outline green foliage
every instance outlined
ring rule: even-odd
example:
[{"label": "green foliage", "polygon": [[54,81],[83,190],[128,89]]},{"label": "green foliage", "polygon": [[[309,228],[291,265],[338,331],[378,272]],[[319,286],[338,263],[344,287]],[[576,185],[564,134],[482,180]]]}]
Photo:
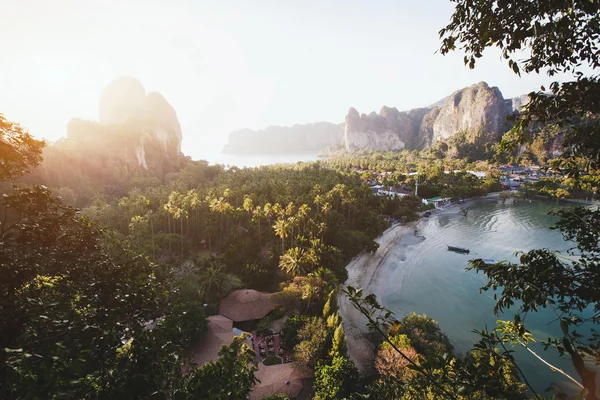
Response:
[{"label": "green foliage", "polygon": [[405,334],[410,341],[411,346],[419,353],[429,359],[437,357],[441,357],[445,354],[449,354],[453,352],[453,347],[445,333],[440,328],[437,322],[425,315],[418,315],[414,312],[403,316],[396,331],[397,334]]},{"label": "green foliage", "polygon": [[176,320],[180,308],[169,301],[162,283],[156,279],[154,268],[144,258],[131,255],[116,241],[106,250],[102,245],[102,232],[86,218],[79,215],[75,209],[63,205],[45,187],[16,189],[4,198],[2,207],[11,211],[3,221],[0,236],[0,345],[5,350],[0,356],[3,366],[0,373],[3,384],[0,389],[1,397],[43,398],[54,397],[131,397],[131,392],[144,398],[154,392],[168,392],[178,384],[181,356],[178,344],[186,341],[185,335],[179,337],[160,327],[152,330],[145,328],[146,322],[162,316],[161,309],[172,310],[167,317],[168,327],[180,329],[195,337],[203,330],[204,318],[201,314],[195,321]]},{"label": "green foliage", "polygon": [[[519,302],[520,306],[514,318],[514,324],[517,328],[518,337],[524,343],[531,340],[522,322],[523,316],[529,312],[548,307],[555,312],[562,331],[562,337],[550,337],[545,343],[546,347],[555,347],[560,354],[570,358],[581,379],[581,384],[590,393],[596,393],[595,377],[597,373],[584,363],[585,358],[600,362],[600,338],[595,329],[587,324],[598,324],[597,318],[589,316],[590,312],[597,313],[600,308],[598,300],[598,289],[594,282],[598,279],[600,248],[600,211],[583,208],[561,210],[551,213],[560,218],[555,227],[560,230],[565,238],[576,242],[579,257],[575,259],[566,259],[558,252],[545,249],[536,249],[520,255],[520,264],[505,263],[487,265],[479,260],[472,261],[471,269],[484,272],[489,280],[481,290],[500,290],[494,312],[498,314]],[[582,334],[581,329],[589,329],[589,334]]]},{"label": "green foliage", "polygon": [[42,159],[42,150],[45,145],[44,141],[34,139],[29,132],[23,128],[17,123],[9,121],[0,113],[0,182],[16,178],[25,174],[41,163]]},{"label": "green foliage", "polygon": [[281,358],[275,355],[269,355],[263,360],[263,364],[267,366],[273,365],[282,364],[282,362]]},{"label": "green foliage", "polygon": [[258,370],[254,352],[245,343],[245,338],[240,336],[234,338],[230,345],[222,347],[219,353],[220,357],[216,362],[211,362],[199,369],[193,370],[180,393],[177,394],[176,399],[188,400],[203,399],[209,400],[228,399],[245,399],[256,382],[255,373]]},{"label": "green foliage", "polygon": [[[529,398],[523,385],[518,380],[516,367],[510,350],[506,349],[505,344],[507,340],[496,332],[476,331],[481,338],[464,359],[460,359],[450,352],[439,356],[430,350],[430,358],[424,357],[422,362],[412,347],[412,340],[398,333],[403,323],[394,320],[393,313],[380,305],[374,295],[363,296],[362,291],[349,286],[344,291],[358,311],[367,317],[369,327],[381,334],[386,344],[382,348],[391,352],[382,359],[387,360],[383,364],[388,372],[394,371],[401,378],[397,381],[384,379],[371,386],[371,394],[384,399],[407,398],[424,398],[428,399],[447,398],[451,399],[490,398],[512,398],[516,399]],[[417,330],[420,326],[433,333],[439,329],[435,323],[425,317],[413,316],[409,320]],[[397,368],[390,369],[395,364]]]},{"label": "green foliage", "polygon": [[[442,39],[441,54],[459,49],[465,53],[464,62],[474,69],[476,59],[481,58],[485,49],[491,47],[499,47],[510,68],[517,74],[545,71],[551,76],[561,72],[573,74],[577,80],[564,82],[554,82],[549,85],[550,93],[542,86],[541,91],[529,93],[530,102],[522,108],[512,133],[502,147],[515,149],[516,145],[531,141],[531,135],[539,130],[534,129],[538,124],[556,123],[565,129],[563,164],[568,165],[570,160],[579,156],[586,158],[590,166],[597,169],[600,165],[600,143],[594,133],[598,130],[600,106],[599,101],[600,83],[598,75],[585,76],[585,65],[590,66],[592,70],[598,66],[599,51],[595,43],[600,37],[597,27],[600,22],[600,7],[596,2],[578,1],[571,3],[518,0],[510,3],[486,0],[471,1],[459,0],[450,23],[438,33]],[[522,50],[530,52],[530,57],[518,59],[516,53]],[[578,170],[571,170],[575,175]]]},{"label": "green foliage", "polygon": [[160,324],[165,339],[184,348],[187,348],[196,342],[207,330],[207,324],[203,309],[203,304],[198,301],[186,301],[183,299],[177,299],[166,314]]},{"label": "green foliage", "polygon": [[311,317],[298,332],[298,338],[300,341],[294,348],[294,357],[295,361],[304,366],[312,369],[321,361],[328,359],[328,349],[330,346],[331,334],[322,318],[318,317]]},{"label": "green foliage", "polygon": [[256,332],[258,336],[267,336],[273,334],[272,330],[271,329],[273,322],[273,318],[270,316],[266,316],[259,321],[257,325]]},{"label": "green foliage", "polygon": [[308,317],[304,316],[290,316],[285,322],[281,332],[281,342],[283,346],[286,350],[290,351],[294,349],[296,345],[300,343],[300,338],[298,337],[298,333],[308,320]]},{"label": "green foliage", "polygon": [[339,355],[332,358],[331,364],[319,364],[315,371],[315,380],[314,387],[316,395],[325,400],[332,400],[345,398],[357,390],[360,375],[355,365],[347,358]]},{"label": "green foliage", "polygon": [[337,356],[342,356],[346,354],[346,340],[343,328],[341,324],[340,324],[335,328],[332,339],[332,344],[330,352],[330,356],[334,357]]},{"label": "green foliage", "polygon": [[278,295],[279,301],[285,303],[288,310],[296,310],[316,315],[321,313],[325,304],[329,299],[329,294],[337,286],[337,281],[331,272],[327,270],[320,270],[315,273],[307,276],[299,276],[294,278],[288,285],[283,288],[282,292]]}]

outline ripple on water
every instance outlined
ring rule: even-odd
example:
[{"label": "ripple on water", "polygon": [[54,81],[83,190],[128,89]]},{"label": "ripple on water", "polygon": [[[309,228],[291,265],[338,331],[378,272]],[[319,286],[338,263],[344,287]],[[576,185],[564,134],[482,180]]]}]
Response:
[{"label": "ripple on water", "polygon": [[[497,318],[493,314],[493,292],[479,293],[479,289],[485,282],[485,276],[474,271],[465,271],[469,259],[478,257],[517,262],[513,253],[517,250],[526,251],[536,248],[568,249],[573,245],[565,242],[559,232],[548,230],[555,220],[546,213],[553,204],[543,202],[508,204],[487,201],[472,205],[467,216],[446,213],[430,218],[428,222],[419,225],[418,234],[428,238],[424,242],[401,249],[396,254],[391,249],[390,254],[398,258],[389,262],[392,267],[379,279],[384,285],[381,296],[384,304],[399,315],[412,311],[427,314],[438,321],[459,352],[466,352],[477,338],[471,330],[494,326]],[[525,354],[519,352],[517,356],[529,379],[540,390],[544,390],[551,381],[557,382],[561,379]],[[547,323],[556,317],[544,311],[534,317],[528,316],[529,328],[539,334],[546,335],[544,339],[557,328]],[[471,254],[463,255],[447,251],[446,244],[470,248]],[[573,372],[569,363],[550,353],[549,358],[559,366]],[[509,312],[503,319],[513,318]]]}]

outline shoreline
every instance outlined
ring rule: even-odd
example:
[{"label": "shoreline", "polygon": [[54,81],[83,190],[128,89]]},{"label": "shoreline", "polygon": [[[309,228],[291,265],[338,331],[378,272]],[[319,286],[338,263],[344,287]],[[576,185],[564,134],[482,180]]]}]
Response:
[{"label": "shoreline", "polygon": [[[372,293],[381,301],[382,296],[385,292],[386,281],[382,279],[382,267],[391,250],[394,249],[393,256],[403,258],[412,247],[422,242],[424,238],[417,236],[419,224],[428,223],[429,218],[422,218],[417,221],[411,222],[404,225],[394,224],[375,240],[380,246],[375,253],[362,253],[355,257],[346,267],[348,274],[348,279],[342,286],[352,286],[357,289],[363,289],[365,296]],[[342,324],[347,340],[348,356],[355,364],[361,373],[368,374],[373,371],[373,363],[376,353],[376,346],[368,337],[370,332],[367,327],[367,318],[356,310],[345,295],[340,292],[337,297],[339,308],[338,312],[342,319]],[[488,200],[497,200],[501,192],[494,192],[482,197],[470,199],[461,204],[453,204],[443,208],[432,210],[432,217],[441,215],[458,213],[463,208],[468,207],[478,202]]]},{"label": "shoreline", "polygon": [[[375,253],[362,253],[355,257],[347,266],[348,278],[343,286],[352,286],[358,289],[362,288],[365,295],[373,293],[380,299],[381,291],[377,284],[381,265],[383,264],[391,249],[403,242],[408,246],[413,242],[414,235],[415,227],[422,221],[418,220],[404,225],[394,224],[375,240],[380,246]],[[375,355],[376,347],[368,337],[367,319],[353,307],[349,300],[343,293],[339,293],[337,299],[339,308],[338,312],[342,319],[342,324],[347,340],[348,356],[355,364],[361,373],[368,373],[372,371],[372,362]]]}]

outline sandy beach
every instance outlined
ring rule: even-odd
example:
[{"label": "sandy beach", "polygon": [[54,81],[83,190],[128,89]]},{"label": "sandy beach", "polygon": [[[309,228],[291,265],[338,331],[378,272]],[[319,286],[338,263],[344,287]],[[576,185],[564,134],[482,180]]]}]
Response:
[{"label": "sandy beach", "polygon": [[[404,259],[410,248],[424,240],[418,233],[420,225],[428,223],[428,218],[422,218],[421,220],[404,225],[396,224],[385,231],[376,241],[380,247],[375,253],[361,253],[347,265],[348,279],[343,286],[352,286],[358,289],[362,288],[365,295],[372,293],[380,299],[387,283],[386,277],[389,266],[395,261],[389,258],[391,249],[394,257]],[[348,355],[362,373],[368,373],[372,368],[372,364],[375,354],[375,347],[368,337],[367,319],[355,309],[344,294],[340,293],[338,297],[339,313],[342,318],[344,331],[347,339]],[[490,193],[485,197],[470,199],[461,204],[454,204],[431,212],[436,215],[459,213],[462,209],[468,207],[478,201],[498,199],[499,193]]]},{"label": "sandy beach", "polygon": [[[372,293],[380,297],[378,281],[382,266],[384,266],[389,252],[395,246],[407,247],[421,241],[415,234],[415,228],[419,222],[415,222],[404,225],[395,224],[375,240],[380,246],[376,253],[362,253],[349,263],[347,267],[349,277],[344,286],[352,286],[358,289],[363,288],[365,295]],[[368,331],[366,318],[355,309],[343,293],[338,296],[339,313],[342,318],[344,331],[346,335],[349,356],[362,373],[371,370],[375,349],[374,345],[367,338]]]}]

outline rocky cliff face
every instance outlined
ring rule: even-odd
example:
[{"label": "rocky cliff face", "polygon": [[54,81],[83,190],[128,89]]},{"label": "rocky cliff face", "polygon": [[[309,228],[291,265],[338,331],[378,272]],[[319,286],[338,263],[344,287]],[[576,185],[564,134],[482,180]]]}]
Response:
[{"label": "rocky cliff face", "polygon": [[[99,151],[117,146],[114,150],[133,165],[148,169],[151,164],[171,164],[173,170],[181,157],[181,149],[182,133],[176,112],[160,93],[154,92],[146,94],[145,89],[139,81],[130,77],[120,77],[111,82],[101,93],[99,104],[99,122],[72,119],[67,126],[67,143],[59,142],[58,146],[78,147],[93,146]],[[154,160],[148,160],[148,154],[152,154]]]},{"label": "rocky cliff face", "polygon": [[471,136],[483,136],[486,141],[497,141],[510,127],[506,118],[523,103],[523,99],[505,100],[497,87],[489,87],[484,81],[475,85],[460,90],[429,107],[415,109],[405,112],[400,112],[395,108],[383,107],[378,114],[360,114],[352,107],[346,116],[344,130],[344,139],[347,150],[370,149],[381,150],[420,149],[430,146],[434,141],[445,140],[462,131],[470,131]]},{"label": "rocky cliff face", "polygon": [[480,131],[489,141],[498,140],[509,127],[506,118],[512,111],[512,102],[505,101],[498,87],[489,87],[486,83],[482,82],[470,87],[457,91],[447,98],[433,124],[433,141],[446,140],[458,132],[467,130],[472,131]]},{"label": "rocky cliff face", "polygon": [[[163,149],[164,155],[174,161],[180,157],[181,151],[182,131],[175,110],[160,93],[154,92],[146,94],[144,87],[137,79],[129,77],[119,77],[107,85],[101,94],[99,104],[99,122],[105,126],[127,126],[133,129],[141,130],[144,134],[138,145],[143,148],[138,152],[144,151],[143,147],[152,142],[158,142]],[[143,166],[148,163],[140,158],[139,164]]]},{"label": "rocky cliff face", "polygon": [[43,164],[32,174],[31,180],[57,188],[74,188],[82,186],[82,182],[87,182],[86,187],[124,186],[135,177],[153,177],[162,180],[169,174],[180,169],[185,159],[181,152],[182,131],[175,111],[160,93],[146,93],[141,83],[134,78],[122,77],[114,80],[102,92],[99,103],[99,122],[79,119],[72,119],[67,126],[67,137],[45,148]]},{"label": "rocky cliff face", "polygon": [[343,128],[341,124],[334,124],[326,122],[319,122],[310,124],[296,125],[289,127],[273,126],[257,131],[246,129],[235,131],[230,133],[228,143],[223,150],[224,153],[236,154],[255,154],[319,152],[342,143],[343,133]]},{"label": "rocky cliff face", "polygon": [[394,108],[383,106],[379,114],[373,112],[368,115],[364,114],[359,115],[358,110],[351,108],[346,117],[345,122],[344,137],[346,148],[349,151],[365,148],[380,150],[398,150],[408,147],[412,147],[418,134],[423,119],[429,110],[424,108],[414,109],[407,112],[401,112]]}]

